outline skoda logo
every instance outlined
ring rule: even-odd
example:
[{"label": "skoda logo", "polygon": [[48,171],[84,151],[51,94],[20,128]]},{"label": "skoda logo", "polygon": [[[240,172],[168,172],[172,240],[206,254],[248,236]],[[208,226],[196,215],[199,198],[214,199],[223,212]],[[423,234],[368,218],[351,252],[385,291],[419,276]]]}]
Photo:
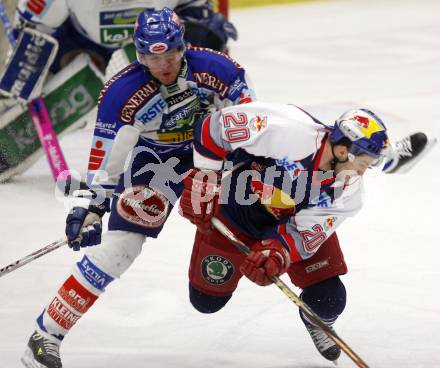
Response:
[{"label": "skoda logo", "polygon": [[202,274],[205,280],[209,283],[213,285],[222,285],[230,280],[235,271],[233,264],[228,260],[222,256],[216,255],[208,255],[202,260],[201,269]]}]

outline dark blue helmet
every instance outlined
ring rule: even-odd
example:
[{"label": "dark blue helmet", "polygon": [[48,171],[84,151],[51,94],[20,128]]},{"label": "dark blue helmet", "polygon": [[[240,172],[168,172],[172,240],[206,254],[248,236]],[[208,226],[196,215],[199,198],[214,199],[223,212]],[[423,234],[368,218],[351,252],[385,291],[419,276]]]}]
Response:
[{"label": "dark blue helmet", "polygon": [[168,50],[184,46],[184,42],[183,38],[184,32],[184,28],[178,16],[170,9],[166,7],[160,10],[147,9],[138,16],[135,26],[133,36],[134,43],[137,51],[142,54],[162,54]]},{"label": "dark blue helmet", "polygon": [[350,110],[344,113],[341,117],[336,120],[333,130],[330,134],[329,138],[331,143],[335,144],[345,137],[351,141],[351,145],[350,152],[355,155],[366,154],[377,159],[383,154],[383,150],[387,148],[388,142],[387,130],[382,120],[375,114],[369,110],[365,109],[359,109],[357,110]]}]

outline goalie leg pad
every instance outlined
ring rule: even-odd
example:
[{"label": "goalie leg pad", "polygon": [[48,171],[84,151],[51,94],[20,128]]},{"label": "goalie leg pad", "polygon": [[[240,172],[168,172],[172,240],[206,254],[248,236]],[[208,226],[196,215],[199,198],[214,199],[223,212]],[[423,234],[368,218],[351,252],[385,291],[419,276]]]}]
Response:
[{"label": "goalie leg pad", "polygon": [[10,96],[19,98],[26,101],[36,97],[41,93],[41,88],[46,76],[58,50],[58,42],[53,38],[43,33],[33,29],[24,28],[19,37],[13,53],[3,74],[0,78],[0,90]]},{"label": "goalie leg pad", "polygon": [[[88,114],[92,114],[98,96],[103,86],[103,77],[85,54],[79,56],[65,68],[53,77],[43,88],[45,104],[49,113],[53,127],[57,135],[62,135],[82,125]],[[37,159],[44,154],[30,115],[20,104],[17,104],[1,114],[0,125],[0,182],[24,171],[32,165]]]}]

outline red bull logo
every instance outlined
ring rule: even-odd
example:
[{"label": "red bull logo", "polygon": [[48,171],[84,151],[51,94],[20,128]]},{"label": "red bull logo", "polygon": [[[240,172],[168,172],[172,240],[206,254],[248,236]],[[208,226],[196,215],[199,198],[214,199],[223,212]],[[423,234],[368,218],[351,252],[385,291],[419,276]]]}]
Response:
[{"label": "red bull logo", "polygon": [[333,227],[336,220],[336,217],[330,217],[329,219],[328,217],[324,225],[324,229],[327,230],[331,229]]},{"label": "red bull logo", "polygon": [[251,128],[252,126],[256,132],[258,132],[267,127],[267,118],[266,116],[262,117],[258,115],[256,117],[252,119],[250,123],[251,124]]},{"label": "red bull logo", "polygon": [[361,130],[365,137],[370,138],[374,133],[379,132],[384,130],[381,124],[375,120],[375,119],[363,116],[357,115],[352,119],[358,122]]},{"label": "red bull logo", "polygon": [[355,115],[354,120],[358,121],[362,128],[368,129],[369,125],[369,119],[366,117],[360,116],[356,116]]}]

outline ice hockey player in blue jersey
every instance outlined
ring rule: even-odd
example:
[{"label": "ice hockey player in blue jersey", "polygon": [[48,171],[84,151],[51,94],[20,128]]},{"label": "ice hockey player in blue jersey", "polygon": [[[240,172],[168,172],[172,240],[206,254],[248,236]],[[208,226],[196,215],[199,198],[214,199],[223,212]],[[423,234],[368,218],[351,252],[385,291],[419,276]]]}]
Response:
[{"label": "ice hockey player in blue jersey", "polygon": [[[88,180],[91,190],[77,190],[72,201],[72,208],[66,219],[66,230],[69,246],[76,250],[90,245],[81,261],[74,265],[72,273],[61,285],[37,319],[36,327],[21,361],[28,367],[62,368],[59,352],[60,343],[71,328],[105,290],[108,284],[122,275],[138,256],[147,237],[154,238],[158,236],[183,188],[182,178],[193,166],[192,138],[195,123],[208,113],[229,106],[252,101],[255,97],[246,80],[246,74],[243,68],[226,55],[208,49],[186,48],[183,40],[184,28],[176,14],[168,8],[158,11],[148,10],[139,15],[133,36],[138,60],[113,77],[104,87],[100,96],[97,119],[90,155]],[[102,218],[110,210],[107,232],[101,238]]]},{"label": "ice hockey player in blue jersey", "polygon": [[[367,109],[351,110],[342,115],[333,126],[326,126],[296,106],[254,102],[249,104],[225,108],[207,118],[196,129],[194,139],[194,169],[184,181],[185,188],[180,201],[181,214],[197,226],[189,272],[190,302],[201,313],[214,313],[224,307],[231,298],[243,274],[259,286],[270,285],[272,277],[287,273],[293,283],[303,289],[301,297],[328,326],[332,326],[346,306],[346,290],[339,276],[347,273],[347,266],[335,231],[345,219],[357,213],[361,209],[363,188],[362,177],[369,167],[382,165],[389,145],[385,126],[379,117]],[[336,362],[342,350],[323,331],[304,315],[300,315],[316,347],[323,357]],[[240,239],[250,247],[251,253],[246,256],[233,247],[226,238],[213,228],[210,221],[213,216],[217,217]],[[226,161],[232,169],[222,172]]]},{"label": "ice hockey player in blue jersey", "polygon": [[[237,40],[237,32],[233,24],[226,19],[224,15],[216,12],[211,0],[60,0],[52,1],[30,0],[18,0],[14,24],[14,30],[10,36],[16,40],[5,68],[0,68],[0,92],[0,113],[3,125],[0,131],[0,139],[10,143],[0,146],[0,183],[26,170],[44,153],[33,126],[31,116],[22,105],[17,103],[17,97],[29,101],[38,96],[42,96],[57,135],[82,126],[92,120],[96,114],[96,103],[101,86],[114,75],[136,59],[136,51],[131,37],[137,15],[146,8],[153,9],[172,8],[185,24],[185,41],[194,46],[211,48],[222,52],[226,50],[231,39]],[[69,187],[59,186],[69,192]]]}]

